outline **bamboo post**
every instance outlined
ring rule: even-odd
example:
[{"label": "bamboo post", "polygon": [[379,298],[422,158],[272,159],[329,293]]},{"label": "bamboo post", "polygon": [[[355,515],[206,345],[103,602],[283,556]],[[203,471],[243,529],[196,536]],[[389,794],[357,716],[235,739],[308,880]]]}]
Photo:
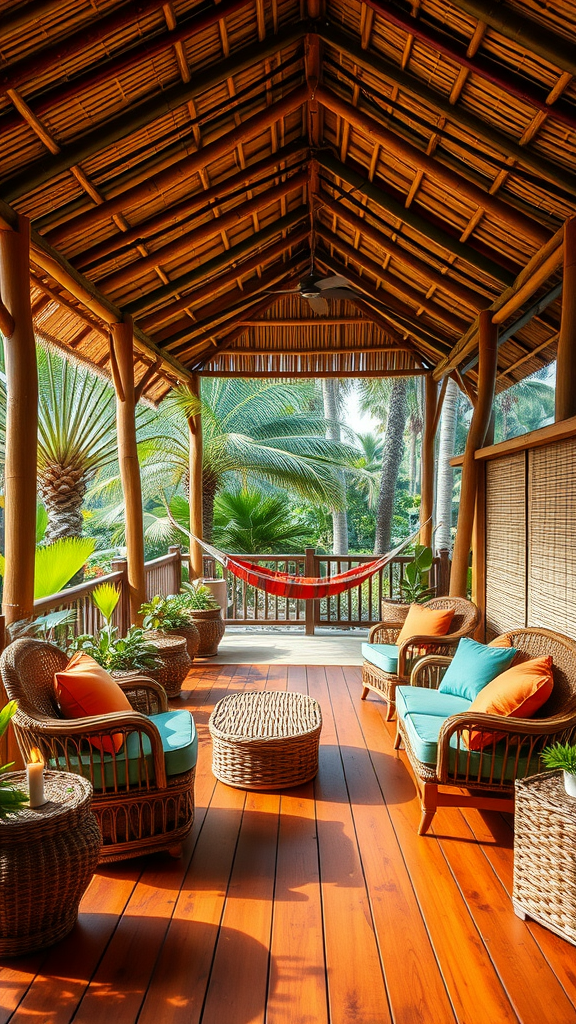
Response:
[{"label": "bamboo post", "polygon": [[481,311],[479,318],[479,353],[478,376],[478,396],[467,438],[462,468],[461,493],[457,528],[452,562],[450,586],[450,596],[466,597],[469,558],[474,520],[477,489],[478,467],[475,458],[475,451],[483,445],[491,416],[497,368],[498,338],[498,327],[493,323],[490,311]]},{"label": "bamboo post", "polygon": [[[203,519],[202,510],[203,488],[202,472],[203,462],[203,439],[201,411],[188,419],[189,433],[189,490],[190,532],[203,540]],[[190,539],[190,578],[198,578],[203,576],[203,557],[201,545]],[[196,398],[200,400],[200,379],[198,374],[194,374],[188,385],[191,392]]]},{"label": "bamboo post", "polygon": [[127,568],[131,623],[142,624],[139,609],[146,597],[142,500],[140,472],[137,449],[135,411],[136,399],[134,379],[134,360],[133,327],[131,318],[127,317],[124,321],[111,325],[110,359],[116,395],[116,404],[119,464],[125,505],[126,526]]},{"label": "bamboo post", "polygon": [[6,565],[3,596],[3,610],[6,624],[33,616],[36,530],[36,505],[38,390],[35,342],[30,301],[30,223],[25,217],[19,215],[17,230],[0,230],[0,296],[6,314],[4,327],[12,328],[11,332],[4,334],[5,365],[7,398],[6,419],[5,488],[5,549]]},{"label": "bamboo post", "polygon": [[420,516],[421,529],[419,539],[420,544],[430,547],[432,542],[433,525],[432,520],[434,501],[434,447],[436,416],[438,397],[438,387],[432,376],[428,374],[425,378],[425,413],[421,457],[421,493]]},{"label": "bamboo post", "polygon": [[576,415],[576,217],[565,221],[564,232],[564,262],[561,325],[557,351],[555,418],[556,422]]}]

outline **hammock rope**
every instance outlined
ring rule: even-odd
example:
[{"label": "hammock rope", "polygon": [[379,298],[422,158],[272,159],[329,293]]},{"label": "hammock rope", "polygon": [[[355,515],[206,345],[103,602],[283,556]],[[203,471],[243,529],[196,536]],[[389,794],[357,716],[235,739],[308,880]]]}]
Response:
[{"label": "hammock rope", "polygon": [[[266,568],[225,553],[186,531],[192,540],[196,542],[208,553],[236,576],[251,585],[271,595],[312,600],[335,596],[360,585],[387,565],[407,547],[419,534],[421,526],[417,530],[393,550],[368,563],[365,563],[338,574],[324,577],[303,577]],[[338,555],[333,559],[338,561]]]}]

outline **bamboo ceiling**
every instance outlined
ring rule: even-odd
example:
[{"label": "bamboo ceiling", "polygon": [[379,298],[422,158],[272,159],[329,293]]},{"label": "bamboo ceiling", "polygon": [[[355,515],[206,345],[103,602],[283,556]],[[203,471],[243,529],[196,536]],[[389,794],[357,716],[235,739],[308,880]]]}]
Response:
[{"label": "bamboo ceiling", "polygon": [[[1,221],[14,224],[14,210],[32,220],[32,303],[37,332],[107,371],[109,324],[132,315],[143,394],[154,402],[191,373],[257,376],[379,375],[460,369],[474,387],[475,323],[480,308],[500,310],[499,388],[506,387],[554,359],[560,313],[557,231],[576,210],[575,0],[492,2],[485,0],[223,0],[219,3],[97,0],[4,0],[0,36]],[[344,276],[355,294],[329,299],[329,312],[317,315],[300,294],[274,294],[296,288],[311,270],[316,278]],[[547,259],[551,266],[538,291],[508,314],[508,296],[522,269]],[[523,324],[519,317],[537,303],[537,314]]]}]

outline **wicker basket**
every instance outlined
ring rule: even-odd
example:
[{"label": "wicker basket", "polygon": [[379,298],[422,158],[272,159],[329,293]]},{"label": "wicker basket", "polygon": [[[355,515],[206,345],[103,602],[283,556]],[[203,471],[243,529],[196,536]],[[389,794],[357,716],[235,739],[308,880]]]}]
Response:
[{"label": "wicker basket", "polygon": [[411,605],[398,600],[388,599],[381,600],[381,618],[383,623],[391,625],[403,625]]},{"label": "wicker basket", "polygon": [[310,780],[318,772],[318,751],[322,722],[320,706],[313,698],[297,693],[281,691],[258,691],[228,695],[217,703],[209,721],[209,727],[213,742],[213,773],[220,781],[238,788],[261,790],[293,787]]},{"label": "wicker basket", "polygon": [[158,649],[159,666],[153,669],[146,669],[144,674],[158,681],[165,689],[168,697],[177,697],[180,693],[182,684],[191,666],[191,661],[187,648],[187,640],[178,634],[166,633],[155,629],[146,634]]},{"label": "wicker basket", "polygon": [[567,795],[564,788],[562,772],[553,771],[516,781],[513,903],[517,915],[535,920],[570,942],[576,945],[576,799]]},{"label": "wicker basket", "polygon": [[225,632],[225,625],[219,608],[191,610],[191,615],[200,635],[200,644],[197,653],[197,657],[211,657],[217,654],[219,644]]},{"label": "wicker basket", "polygon": [[[92,787],[85,778],[63,772],[45,772],[45,789],[49,802],[34,810],[27,808],[0,821],[0,956],[15,956],[45,948],[60,940],[71,931],[77,919],[79,902],[99,861],[102,838],[96,819],[91,810]],[[4,777],[26,792],[26,772],[14,772]]]},{"label": "wicker basket", "polygon": [[186,641],[187,649],[190,660],[193,661],[198,652],[200,645],[200,633],[195,623],[191,620],[187,625],[177,627],[173,630],[167,631],[167,635],[183,637]]}]

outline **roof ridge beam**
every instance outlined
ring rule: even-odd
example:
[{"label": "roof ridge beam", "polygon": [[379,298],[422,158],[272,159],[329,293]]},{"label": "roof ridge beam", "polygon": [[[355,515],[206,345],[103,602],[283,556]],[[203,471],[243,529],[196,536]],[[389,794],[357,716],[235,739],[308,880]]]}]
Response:
[{"label": "roof ridge beam", "polygon": [[439,226],[432,223],[410,207],[406,207],[376,184],[354,170],[346,163],[341,163],[333,154],[320,150],[315,156],[324,169],[347,182],[353,190],[360,192],[399,220],[407,224],[420,234],[437,244],[460,259],[503,284],[511,284],[514,279],[514,275],[488,257],[479,252],[468,243],[462,242]]},{"label": "roof ridge beam", "polygon": [[436,157],[430,156],[356,107],[339,97],[332,91],[320,86],[317,91],[317,97],[320,103],[364,133],[373,141],[377,141],[385,149],[391,149],[411,166],[421,169],[437,181],[460,194],[478,207],[494,214],[523,236],[538,245],[543,245],[550,236],[550,232],[537,222],[529,218],[511,206],[440,162]]},{"label": "roof ridge beam", "polygon": [[[305,33],[305,25],[300,23],[284,33],[281,42],[275,37],[271,37],[260,43],[251,44],[227,58],[205,68],[187,82],[181,82],[153,96],[149,96],[121,111],[108,121],[86,134],[79,142],[63,146],[57,155],[43,158],[31,166],[27,172],[15,175],[4,183],[6,201],[11,202],[49,181],[54,177],[118,141],[143,128],[233,76],[300,40]],[[97,210],[102,210],[106,204],[102,204]]]},{"label": "roof ridge beam", "polygon": [[452,122],[504,154],[517,160],[545,179],[576,195],[576,176],[566,169],[558,166],[545,157],[520,144],[493,125],[458,105],[453,105],[444,97],[411,74],[403,70],[382,55],[362,49],[353,37],[330,25],[320,24],[318,30],[325,42],[342,52],[364,70],[379,77],[383,77],[392,82],[419,102],[427,104],[435,113],[444,115]]}]

